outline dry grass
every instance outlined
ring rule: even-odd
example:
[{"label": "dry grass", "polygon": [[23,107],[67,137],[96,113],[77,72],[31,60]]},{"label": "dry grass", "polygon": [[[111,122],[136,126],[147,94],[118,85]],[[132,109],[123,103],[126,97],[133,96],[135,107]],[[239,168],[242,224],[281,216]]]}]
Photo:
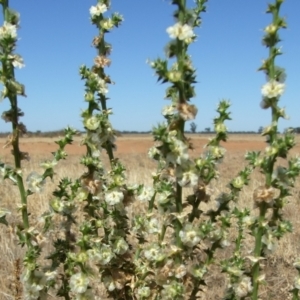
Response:
[{"label": "dry grass", "polygon": [[[294,232],[285,236],[280,242],[276,251],[269,256],[265,263],[264,272],[266,273],[267,285],[261,289],[261,299],[267,300],[268,299],[280,300],[289,299],[289,295],[288,291],[291,287],[296,273],[292,265],[300,250],[300,242],[299,244],[300,232],[299,225],[300,221],[298,216],[300,201],[300,180],[298,180],[289,201],[284,210],[284,214],[292,223],[294,227]],[[17,244],[17,240],[13,232],[12,227],[7,227],[0,225],[0,299],[6,300],[17,299],[21,299],[21,288],[19,280],[23,250]],[[132,151],[119,151],[119,157],[127,169],[128,183],[142,183],[151,185],[151,171],[155,171],[155,163],[148,159],[146,153],[147,149],[145,148],[145,154],[139,153],[136,154]],[[228,152],[223,162],[219,167],[220,175],[219,181],[212,183],[211,187],[212,193],[211,198],[213,199],[222,191],[226,190],[226,185],[245,163],[243,158],[245,151],[241,149],[237,151]],[[17,188],[6,181],[1,182],[0,197],[0,206],[8,208],[12,213],[8,218],[9,223],[14,225],[21,221],[16,208],[19,203],[19,197]],[[48,181],[46,188],[41,194],[31,196],[28,204],[32,222],[35,223],[40,215],[48,209],[48,203],[51,198],[52,192],[57,182]],[[208,278],[208,293],[201,299],[222,299],[225,282],[225,278],[219,271],[218,267],[214,267]],[[61,162],[56,169],[57,175],[55,180],[67,176],[73,178],[80,176],[84,169],[77,163],[80,155],[70,155],[66,161]],[[238,205],[242,207],[247,207],[253,210],[252,199],[252,194],[254,189],[263,183],[263,179],[260,173],[254,173],[250,185],[241,193]],[[34,170],[38,172],[40,170],[39,163],[46,158],[50,158],[51,154],[35,155],[30,162],[24,163],[24,176]],[[219,251],[217,255],[225,257],[229,251],[224,249],[223,251]],[[3,159],[6,163],[12,159],[7,155]],[[251,241],[246,241],[246,246],[247,244]]]}]

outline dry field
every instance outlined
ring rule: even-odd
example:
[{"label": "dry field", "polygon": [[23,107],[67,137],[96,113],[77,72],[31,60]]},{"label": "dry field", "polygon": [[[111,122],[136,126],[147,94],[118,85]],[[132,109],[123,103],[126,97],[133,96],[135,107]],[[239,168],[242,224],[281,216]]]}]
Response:
[{"label": "dry field", "polygon": [[[294,229],[293,233],[285,236],[280,242],[275,252],[269,255],[265,263],[266,278],[268,285],[262,288],[261,299],[285,300],[289,298],[288,290],[293,282],[296,272],[292,266],[293,262],[300,252],[299,210],[300,206],[300,180],[298,180],[289,203],[284,210],[284,214],[293,223]],[[128,135],[118,138],[116,154],[127,168],[128,183],[140,183],[151,184],[151,171],[155,169],[155,163],[147,157],[147,151],[153,144],[151,135]],[[219,166],[220,178],[217,182],[213,182],[211,188],[213,198],[221,192],[226,190],[226,186],[230,179],[246,164],[243,158],[246,150],[263,150],[265,146],[264,138],[257,135],[232,135],[224,146],[227,150],[226,157]],[[18,260],[22,260],[22,249],[17,245],[17,241],[10,228],[0,225],[0,299],[16,299],[18,283],[16,279],[16,265]],[[57,149],[53,138],[22,138],[21,143],[21,150],[29,152],[31,160],[23,164],[25,177],[33,170],[40,172],[39,162],[51,157],[51,152]],[[73,178],[79,177],[84,169],[77,163],[80,155],[84,153],[84,148],[80,146],[80,140],[78,136],[72,146],[67,147],[68,159],[56,165],[56,183],[59,178],[67,176]],[[16,224],[21,221],[17,214],[17,206],[19,202],[18,191],[16,187],[5,181],[0,183],[0,206],[8,208],[12,213],[7,220],[12,224]],[[55,186],[55,182],[48,181],[45,190],[40,194],[29,197],[29,208],[32,220],[36,221],[39,215],[48,209],[48,202],[51,198],[51,194]],[[225,279],[218,271],[208,277],[209,285],[209,292],[203,299],[222,300],[222,288],[225,283]],[[262,177],[258,172],[253,174],[250,185],[240,194],[239,206],[253,208],[252,201],[252,191],[264,182]],[[202,151],[210,135],[190,135],[194,145],[193,156],[198,156]],[[9,149],[2,149],[5,139],[0,139],[0,154],[1,160],[7,163],[13,161]],[[295,155],[300,152],[300,143],[290,154]],[[217,254],[222,256],[225,254],[221,252]]]}]

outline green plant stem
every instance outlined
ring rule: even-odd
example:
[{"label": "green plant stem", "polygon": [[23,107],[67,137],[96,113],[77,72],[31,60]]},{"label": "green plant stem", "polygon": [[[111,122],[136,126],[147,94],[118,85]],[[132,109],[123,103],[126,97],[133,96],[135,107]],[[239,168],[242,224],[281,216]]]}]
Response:
[{"label": "green plant stem", "polygon": [[[16,170],[21,169],[21,153],[19,147],[19,140],[18,117],[18,103],[16,95],[9,95],[9,99],[11,106],[12,114],[12,124],[13,138],[12,142],[14,161],[15,166]],[[27,206],[27,197],[22,177],[18,174],[16,174],[16,178],[18,187],[20,193],[22,208],[22,217],[24,228],[27,229],[29,228],[29,222]],[[4,63],[3,65],[3,72],[6,76],[6,78],[10,78],[14,79],[15,77],[13,68],[10,73]],[[5,0],[2,2],[3,12],[4,18],[6,19],[9,4],[9,0]],[[29,242],[27,238],[26,239],[27,244],[29,247]]]},{"label": "green plant stem", "polygon": [[[14,160],[16,169],[21,169],[21,158],[19,146],[19,134],[17,126],[18,122],[18,112],[17,97],[13,96],[9,98],[10,100],[11,106],[13,113],[12,130],[13,128],[13,143],[12,141]],[[24,226],[27,230],[29,227],[29,223],[27,207],[27,199],[26,192],[24,186],[23,180],[21,176],[17,174],[16,176],[18,188],[20,193],[21,200],[22,206],[22,217]]]},{"label": "green plant stem", "polygon": [[[98,55],[100,55],[100,56],[104,54],[104,55],[106,54],[105,45],[104,32],[99,28],[100,33],[99,34],[101,38],[101,41],[98,50]],[[106,149],[111,165],[114,158],[113,149],[111,143],[109,142],[107,143],[106,144]],[[100,97],[101,107],[103,111],[106,111],[107,109],[106,100],[105,96],[101,94]],[[100,68],[100,72],[99,73],[104,76],[104,68]]]},{"label": "green plant stem", "polygon": [[[109,142],[107,143],[106,144],[106,150],[109,157],[110,162],[112,165],[112,162],[114,159],[113,149],[111,143]],[[102,94],[101,96],[101,100],[100,100],[101,102],[102,110],[107,110],[106,101],[105,97]]]},{"label": "green plant stem", "polygon": [[[184,64],[185,52],[186,48],[183,44],[183,41],[177,40],[177,59],[178,69],[183,75],[184,69]],[[176,209],[177,213],[181,213],[183,209],[182,204],[182,194],[183,190],[177,180],[176,187]],[[182,225],[179,220],[176,220],[174,226],[175,224],[175,238],[177,247],[182,248],[182,242],[179,235],[181,228],[182,230]],[[179,98],[178,100],[178,104],[183,104],[186,102],[185,95],[185,90],[183,78],[178,86],[178,94]],[[178,5],[179,13],[179,22],[184,23],[186,0],[180,0]],[[184,141],[184,131],[185,121],[181,118],[178,123],[178,138]],[[181,262],[181,256],[176,256],[176,262],[179,263]]]},{"label": "green plant stem", "polygon": [[[255,257],[261,256],[262,248],[263,248],[262,241],[262,237],[265,230],[261,223],[265,220],[265,217],[267,207],[266,203],[262,203],[260,207],[260,214],[258,222],[259,222],[259,227],[255,235],[255,246],[254,253]],[[259,282],[258,283],[259,271],[260,266],[259,261],[254,264],[252,271],[253,287],[252,296],[252,300],[257,300],[258,296]],[[267,168],[265,176],[266,176],[266,186],[268,187],[272,186],[272,176],[276,159],[276,155],[272,155],[269,159]],[[274,57],[275,45],[269,48],[270,66],[268,75],[269,79],[274,80],[275,78],[275,55]],[[277,104],[278,100],[276,99],[272,101],[271,109],[272,123],[276,125],[278,121],[277,108]],[[270,141],[270,145],[277,141],[277,124],[274,130],[269,134]],[[277,24],[277,22],[279,15],[280,4],[277,3],[277,9],[273,13],[273,24]]]},{"label": "green plant stem", "polygon": [[[266,203],[262,203],[261,207],[260,208],[260,214],[258,222],[259,222],[259,227],[255,235],[255,244],[254,255],[255,257],[259,257],[261,256],[262,248],[262,237],[264,233],[264,228],[262,224],[265,218],[265,216],[267,209]],[[258,299],[258,295],[259,283],[258,281],[260,264],[258,260],[254,265],[252,269],[253,288],[252,295],[252,300],[256,300]]]},{"label": "green plant stem", "polygon": [[157,192],[155,190],[155,192],[150,201],[149,202],[148,210],[150,214],[151,213],[154,207],[154,203]]},{"label": "green plant stem", "polygon": [[167,227],[166,225],[163,225],[161,231],[160,235],[159,236],[159,242],[163,242]]}]

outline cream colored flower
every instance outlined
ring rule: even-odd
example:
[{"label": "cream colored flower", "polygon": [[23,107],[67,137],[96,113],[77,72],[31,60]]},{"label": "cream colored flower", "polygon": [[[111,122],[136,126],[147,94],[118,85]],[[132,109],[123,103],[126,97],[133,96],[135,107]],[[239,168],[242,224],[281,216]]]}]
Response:
[{"label": "cream colored flower", "polygon": [[153,218],[151,218],[147,224],[147,232],[151,234],[160,233],[161,231],[161,223],[157,220],[159,219]]},{"label": "cream colored flower", "polygon": [[8,58],[12,60],[12,63],[15,68],[19,68],[20,69],[24,67],[25,65],[23,59],[20,55],[16,54],[12,55],[8,55]]},{"label": "cream colored flower", "polygon": [[0,206],[0,218],[1,218],[9,214],[10,214],[12,213],[8,210],[4,208],[1,208]]},{"label": "cream colored flower", "polygon": [[164,107],[163,106],[162,113],[165,117],[166,116],[174,115],[176,112],[176,107],[173,105],[168,105]]},{"label": "cream colored flower", "polygon": [[251,279],[248,277],[244,276],[239,282],[239,283],[235,285],[234,290],[235,288],[236,297],[237,295],[238,299],[246,297],[252,290],[253,289]]},{"label": "cream colored flower", "polygon": [[276,249],[277,245],[277,241],[275,236],[270,232],[268,232],[262,236],[262,242],[266,245],[268,250],[271,252],[272,252]]},{"label": "cream colored flower", "polygon": [[149,297],[151,293],[150,288],[146,286],[141,286],[143,287],[139,287],[137,290],[137,294],[141,299]]},{"label": "cream colored flower", "polygon": [[273,24],[269,24],[271,25],[266,26],[264,30],[265,32],[269,34],[273,34],[277,31],[278,27],[275,25]]},{"label": "cream colored flower", "polygon": [[199,178],[197,174],[191,170],[186,172],[185,171],[182,175],[182,178],[180,179],[178,183],[183,187],[193,187],[197,185],[198,184],[198,180]]},{"label": "cream colored flower", "polygon": [[284,91],[285,87],[285,85],[284,84],[274,80],[271,80],[263,86],[261,90],[263,96],[267,98],[276,98],[282,95]]},{"label": "cream colored flower", "polygon": [[176,23],[176,24],[172,26],[167,28],[167,33],[169,34],[170,38],[174,38],[172,39],[178,38],[179,40],[188,41],[192,38],[194,37],[194,35],[193,28],[187,24],[182,25],[181,23]]},{"label": "cream colored flower", "polygon": [[26,180],[26,181],[28,185],[29,190],[33,192],[37,193],[41,192],[45,183],[45,182],[41,176],[35,172],[33,172],[29,174]]},{"label": "cream colored flower", "polygon": [[106,200],[107,204],[112,205],[118,204],[118,203],[122,202],[124,198],[124,194],[122,192],[118,191],[114,191],[116,190],[112,191],[108,191],[110,192],[106,193],[105,198],[105,202]]},{"label": "cream colored flower", "polygon": [[93,116],[89,118],[84,120],[84,124],[87,129],[90,130],[94,130],[98,129],[99,125],[100,125],[100,121],[98,117],[97,116]]},{"label": "cream colored flower", "polygon": [[75,293],[75,294],[79,293],[80,294],[84,293],[87,289],[89,282],[89,281],[88,277],[84,274],[80,272],[71,276],[70,281],[70,285],[71,291]]},{"label": "cream colored flower", "polygon": [[107,6],[104,4],[99,3],[95,6],[92,6],[90,9],[90,14],[92,18],[96,16],[99,16],[107,11]]},{"label": "cream colored flower", "polygon": [[17,37],[17,29],[16,25],[13,25],[5,21],[3,26],[0,27],[0,40],[7,38],[11,38],[16,39]]},{"label": "cream colored flower", "polygon": [[182,73],[179,71],[173,70],[175,71],[172,71],[168,72],[167,77],[168,75],[168,79],[172,82],[178,82],[180,81],[182,77]]},{"label": "cream colored flower", "polygon": [[179,236],[182,242],[189,247],[192,247],[196,245],[200,242],[200,237],[198,233],[193,227],[191,223],[187,223],[184,227],[179,233]]},{"label": "cream colored flower", "polygon": [[185,265],[183,264],[182,264],[178,266],[175,271],[175,277],[177,278],[181,278],[185,276],[187,272],[187,269]]},{"label": "cream colored flower", "polygon": [[143,188],[139,194],[138,193],[137,199],[141,201],[150,201],[154,194],[154,192],[153,188],[149,187],[143,187]]},{"label": "cream colored flower", "polygon": [[300,276],[298,276],[295,280],[294,285],[296,289],[300,290]]},{"label": "cream colored flower", "polygon": [[103,29],[108,30],[112,29],[114,27],[114,23],[113,23],[112,19],[105,19],[101,21],[100,24]]}]

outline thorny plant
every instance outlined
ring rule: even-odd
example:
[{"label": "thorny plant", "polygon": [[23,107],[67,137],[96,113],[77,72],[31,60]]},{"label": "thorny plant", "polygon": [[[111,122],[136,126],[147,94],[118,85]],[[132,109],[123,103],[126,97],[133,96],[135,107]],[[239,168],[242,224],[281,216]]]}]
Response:
[{"label": "thorny plant", "polygon": [[[20,244],[26,247],[22,277],[25,299],[44,299],[52,293],[65,299],[97,299],[97,287],[102,283],[106,288],[107,294],[114,299],[196,299],[206,294],[207,277],[213,264],[221,267],[228,276],[228,285],[224,299],[259,299],[259,285],[264,282],[264,271],[261,263],[276,246],[277,240],[292,229],[289,221],[283,219],[282,209],[286,203],[295,179],[300,173],[300,158],[287,158],[289,150],[294,146],[294,137],[290,131],[282,137],[277,134],[278,119],[286,117],[284,110],[277,105],[284,90],[285,71],[275,65],[275,58],[282,53],[277,45],[280,41],[279,30],[286,27],[286,21],[278,14],[283,0],[275,0],[275,4],[269,4],[267,12],[273,15],[272,23],[266,27],[263,42],[269,49],[269,56],[259,68],[266,73],[267,82],[262,88],[262,108],[272,110],[272,123],[262,131],[268,144],[264,152],[248,152],[245,157],[249,164],[228,183],[228,189],[214,199],[210,195],[210,183],[218,181],[218,165],[226,153],[220,143],[227,141],[227,129],[224,122],[230,119],[229,102],[223,99],[217,107],[218,116],[214,120],[215,137],[209,141],[203,154],[191,159],[192,141],[185,136],[185,123],[195,118],[198,108],[189,102],[195,95],[196,73],[187,49],[196,39],[195,28],[201,25],[200,13],[205,12],[206,0],[196,0],[193,8],[188,10],[185,0],[173,0],[175,24],[166,30],[172,40],[166,47],[166,59],[157,59],[149,63],[161,82],[171,84],[166,90],[166,98],[171,102],[161,111],[166,121],[153,128],[154,145],[149,151],[149,156],[157,162],[157,171],[152,174],[153,187],[126,183],[125,168],[114,155],[116,133],[108,119],[113,109],[107,107],[108,84],[113,82],[104,70],[112,63],[109,57],[112,47],[105,39],[106,35],[121,24],[122,16],[117,13],[106,16],[110,7],[110,0],[98,0],[96,5],[90,8],[91,22],[98,28],[98,35],[92,40],[97,52],[92,69],[85,66],[80,67],[80,74],[85,83],[85,99],[88,108],[81,112],[86,133],[82,141],[87,153],[79,160],[86,170],[79,179],[62,178],[49,201],[50,209],[39,218],[45,229],[41,231],[33,225],[27,207],[27,202],[31,195],[41,191],[46,179],[55,175],[54,168],[58,161],[67,157],[64,147],[71,142],[76,131],[69,128],[65,129],[65,137],[57,142],[59,148],[53,155],[53,159],[40,164],[45,170],[43,174],[31,173],[24,183],[21,161],[30,157],[19,149],[19,137],[26,132],[26,126],[18,120],[25,114],[18,108],[17,95],[25,96],[25,87],[14,78],[14,67],[24,67],[22,57],[15,53],[19,15],[9,8],[8,0],[2,0],[4,23],[0,30],[1,81],[3,85],[2,98],[10,100],[11,108],[2,114],[4,121],[12,123],[12,132],[5,146],[12,147],[14,167],[0,162],[1,176],[19,187],[21,203],[19,208],[23,224],[16,229]],[[257,167],[265,177],[265,182],[253,192],[253,204],[257,213],[252,215],[249,208],[240,209],[238,203],[239,193],[249,181],[251,173]],[[47,258],[52,264],[46,264],[40,256],[46,237],[53,241],[53,250]],[[215,253],[231,243],[235,244],[230,258],[218,261]],[[248,235],[252,235],[255,241],[252,252],[246,256],[243,241]],[[131,219],[129,212],[135,201],[145,202],[147,211],[133,212]],[[102,149],[107,153],[110,163],[109,171],[104,169],[101,157]],[[6,215],[10,213],[1,207],[0,222],[7,224]],[[294,299],[298,299],[299,276],[292,291]],[[288,159],[287,167],[278,166],[277,158]],[[229,231],[236,227],[236,236],[229,241]],[[200,204],[210,204],[211,208],[204,211]],[[297,261],[294,266],[300,270],[300,265]]]}]

